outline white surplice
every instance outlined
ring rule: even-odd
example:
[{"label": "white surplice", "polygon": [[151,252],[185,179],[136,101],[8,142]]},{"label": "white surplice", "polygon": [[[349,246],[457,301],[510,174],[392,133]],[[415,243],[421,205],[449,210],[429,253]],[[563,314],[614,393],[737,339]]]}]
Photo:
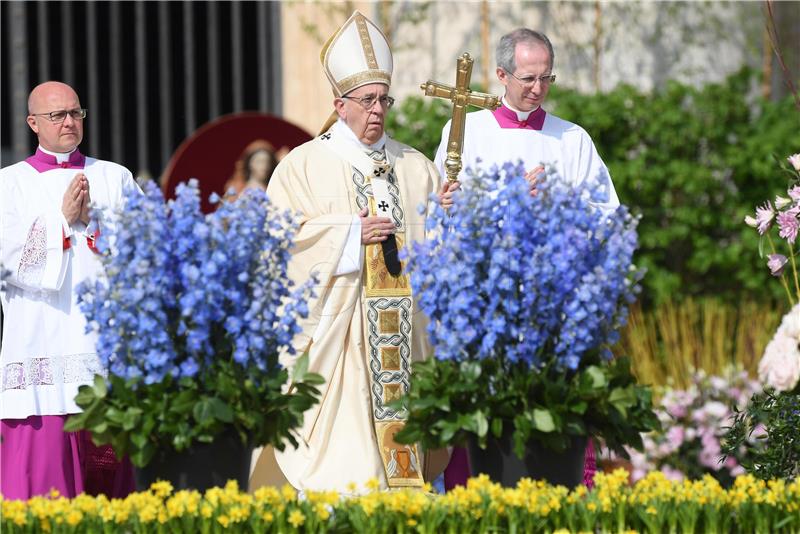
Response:
[{"label": "white surplice", "polygon": [[102,267],[97,254],[90,249],[90,237],[94,232],[95,224],[88,230],[80,220],[69,226],[62,213],[63,194],[76,174],[82,172],[88,179],[92,203],[110,219],[112,211],[122,208],[126,196],[140,192],[130,172],[119,164],[90,158],[48,154],[40,149],[31,158],[0,170],[0,264],[8,272],[7,287],[2,293],[4,320],[0,353],[0,419],[24,419],[32,415],[61,415],[81,412],[74,399],[80,385],[92,383],[95,373],[105,374],[96,353],[94,335],[86,333],[86,321],[77,304],[76,287],[82,282],[95,276]]},{"label": "white surplice", "polygon": [[[517,163],[521,159],[527,172],[541,165],[554,169],[558,178],[572,185],[578,185],[590,178],[597,178],[605,201],[593,203],[606,210],[619,207],[619,201],[607,168],[598,153],[588,133],[578,125],[539,110],[532,113],[543,113],[544,119],[540,130],[521,127],[531,112],[516,112],[505,105],[496,112],[485,110],[467,113],[462,158],[463,166],[458,178],[467,188],[470,180],[467,169],[482,169],[488,171],[494,166],[501,166],[507,162]],[[441,175],[445,176],[444,165],[450,126],[449,120],[443,129],[441,141],[434,162]],[[502,112],[507,116],[516,115],[519,123],[514,125],[512,120],[503,120]]]}]

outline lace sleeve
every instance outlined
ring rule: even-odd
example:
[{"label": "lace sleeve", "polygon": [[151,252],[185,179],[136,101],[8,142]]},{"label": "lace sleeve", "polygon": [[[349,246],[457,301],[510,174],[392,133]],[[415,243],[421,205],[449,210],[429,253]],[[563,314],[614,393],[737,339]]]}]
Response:
[{"label": "lace sleeve", "polygon": [[18,271],[18,278],[23,284],[34,287],[40,286],[43,278],[47,261],[47,232],[45,224],[41,217],[36,217],[28,232],[27,238],[22,251]]},{"label": "lace sleeve", "polygon": [[70,250],[64,245],[68,227],[59,212],[49,213],[45,212],[29,218],[17,214],[13,217],[3,217],[0,242],[0,259],[11,272],[7,281],[11,284],[31,291],[59,291],[66,275]]}]

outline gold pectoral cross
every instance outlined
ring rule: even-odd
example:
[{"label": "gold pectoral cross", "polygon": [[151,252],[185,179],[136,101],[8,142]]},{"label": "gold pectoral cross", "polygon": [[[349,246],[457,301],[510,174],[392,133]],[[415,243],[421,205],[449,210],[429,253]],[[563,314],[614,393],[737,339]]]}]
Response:
[{"label": "gold pectoral cross", "polygon": [[420,86],[426,96],[431,96],[450,99],[453,103],[452,119],[447,148],[447,157],[445,161],[445,168],[448,181],[453,182],[457,180],[458,175],[462,168],[461,152],[462,152],[467,106],[472,105],[480,108],[494,110],[500,106],[500,98],[494,95],[470,91],[469,86],[472,69],[474,61],[468,53],[464,53],[457,61],[456,83],[455,87],[432,81],[428,81]]}]

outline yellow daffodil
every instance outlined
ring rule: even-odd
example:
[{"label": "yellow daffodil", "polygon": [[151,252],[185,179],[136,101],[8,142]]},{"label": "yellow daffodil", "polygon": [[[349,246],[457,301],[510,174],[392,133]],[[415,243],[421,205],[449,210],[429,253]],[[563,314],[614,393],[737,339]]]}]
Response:
[{"label": "yellow daffodil", "polygon": [[288,521],[293,527],[298,528],[304,524],[306,518],[304,514],[299,510],[296,509],[289,513]]}]

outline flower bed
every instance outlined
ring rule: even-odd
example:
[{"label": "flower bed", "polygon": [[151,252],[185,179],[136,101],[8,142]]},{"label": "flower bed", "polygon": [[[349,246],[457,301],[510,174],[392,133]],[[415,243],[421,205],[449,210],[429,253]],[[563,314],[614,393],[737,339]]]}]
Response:
[{"label": "flower bed", "polygon": [[2,532],[190,532],[415,532],[553,532],[557,531],[722,532],[797,532],[800,527],[800,480],[764,482],[748,475],[737,478],[728,491],[710,476],[698,481],[671,482],[661,472],[653,472],[633,486],[627,486],[628,472],[619,470],[611,474],[597,474],[595,490],[589,491],[582,486],[573,491],[523,479],[516,488],[503,488],[483,477],[472,479],[467,486],[444,495],[433,495],[415,491],[371,492],[347,499],[334,492],[309,493],[299,496],[292,488],[261,488],[253,494],[241,493],[235,483],[209,490],[203,495],[195,491],[174,491],[166,481],[154,484],[149,491],[133,494],[123,500],[84,496],[70,500],[54,496],[23,501],[2,501]]},{"label": "flower bed", "polygon": [[[683,389],[665,387],[656,411],[663,428],[643,436],[644,452],[628,449],[633,467],[632,477],[635,482],[650,471],[660,470],[670,479],[680,480],[684,478],[697,479],[708,473],[726,487],[738,476],[746,472],[741,464],[746,451],[743,445],[726,457],[722,453],[721,440],[732,423],[735,414],[731,407],[742,410],[752,396],[761,391],[760,383],[750,379],[747,372],[730,366],[719,375],[708,376],[703,370],[693,373],[690,387]],[[750,441],[756,442],[757,433]]]}]

